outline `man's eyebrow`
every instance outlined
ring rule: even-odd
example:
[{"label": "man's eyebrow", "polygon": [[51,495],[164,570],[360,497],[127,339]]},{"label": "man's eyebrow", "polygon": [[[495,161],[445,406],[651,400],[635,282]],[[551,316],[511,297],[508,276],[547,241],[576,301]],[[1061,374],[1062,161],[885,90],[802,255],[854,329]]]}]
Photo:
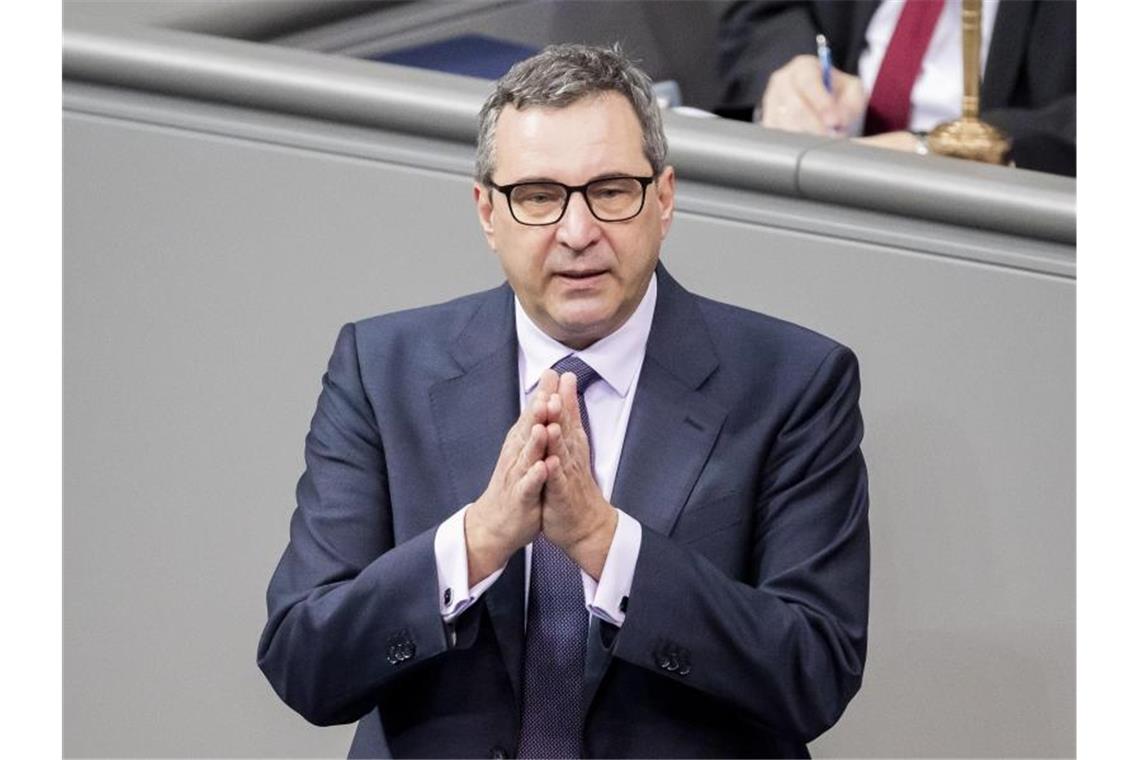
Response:
[{"label": "man's eyebrow", "polygon": [[[597,181],[622,177],[641,176],[634,173],[622,171],[608,171],[594,176],[586,180],[584,184]],[[518,179],[506,184],[542,183],[571,184],[546,176],[530,176]]]},{"label": "man's eyebrow", "polygon": [[634,172],[615,171],[611,172],[607,172],[596,176],[587,181],[589,182],[603,180],[607,179],[624,177],[643,176]]},{"label": "man's eyebrow", "polygon": [[558,180],[545,176],[527,176],[513,181],[513,182],[506,184],[540,183],[558,183]]}]

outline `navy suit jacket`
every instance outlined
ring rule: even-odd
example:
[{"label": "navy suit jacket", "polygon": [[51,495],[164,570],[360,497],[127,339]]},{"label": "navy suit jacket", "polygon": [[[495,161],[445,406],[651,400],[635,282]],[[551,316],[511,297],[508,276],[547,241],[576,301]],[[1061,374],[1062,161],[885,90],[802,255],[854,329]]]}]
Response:
[{"label": "navy suit jacket", "polygon": [[[644,531],[623,627],[592,620],[588,640],[584,755],[606,757],[807,756],[806,743],[834,724],[860,685],[865,657],[869,569],[868,506],[856,359],[848,349],[807,329],[688,293],[658,266],[658,299],[611,502],[641,522]],[[331,358],[305,448],[306,470],[299,483],[290,541],[268,588],[268,621],[259,644],[258,663],[280,697],[309,721],[321,725],[360,721],[349,756],[514,756],[517,746],[523,642],[523,551],[516,553],[497,582],[449,628],[441,621],[433,544],[436,526],[484,490],[506,433],[520,412],[512,291],[505,285],[446,303],[369,319],[343,327]]]}]

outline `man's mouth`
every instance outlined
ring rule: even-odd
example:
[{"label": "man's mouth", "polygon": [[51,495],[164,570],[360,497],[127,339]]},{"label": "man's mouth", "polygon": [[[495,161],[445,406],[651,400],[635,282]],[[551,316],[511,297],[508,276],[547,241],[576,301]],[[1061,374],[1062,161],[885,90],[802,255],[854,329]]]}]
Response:
[{"label": "man's mouth", "polygon": [[570,270],[558,272],[557,276],[576,281],[582,281],[597,277],[605,274],[607,270],[603,269],[592,269],[588,270]]}]

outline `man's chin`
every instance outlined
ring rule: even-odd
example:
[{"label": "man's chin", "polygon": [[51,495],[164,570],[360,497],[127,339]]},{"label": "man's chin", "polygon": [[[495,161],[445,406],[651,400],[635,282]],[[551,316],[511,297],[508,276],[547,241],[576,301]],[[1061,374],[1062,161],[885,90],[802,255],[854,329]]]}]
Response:
[{"label": "man's chin", "polygon": [[591,312],[588,311],[562,315],[556,321],[559,334],[554,337],[566,345],[579,350],[605,337],[616,329],[614,314],[608,311],[604,312]]}]

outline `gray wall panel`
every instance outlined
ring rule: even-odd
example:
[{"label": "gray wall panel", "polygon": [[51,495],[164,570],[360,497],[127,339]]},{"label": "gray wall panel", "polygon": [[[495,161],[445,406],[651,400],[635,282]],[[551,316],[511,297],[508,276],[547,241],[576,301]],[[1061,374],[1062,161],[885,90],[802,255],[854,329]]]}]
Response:
[{"label": "gray wall panel", "polygon": [[[65,296],[65,753],[69,756],[339,756],[346,751],[350,729],[313,729],[277,700],[253,664],[267,581],[285,542],[305,433],[338,325],[369,314],[443,299],[499,282],[500,273],[476,226],[461,144],[281,116],[182,102],[183,123],[161,111],[175,100],[125,98],[146,123],[111,115],[125,106],[94,88],[79,102],[71,85],[64,122]],[[693,290],[818,328],[852,346],[861,360],[872,498],[873,571],[871,645],[865,686],[837,728],[812,745],[817,756],[1066,756],[1074,753],[1074,267],[1071,246],[683,180],[679,215],[663,255],[674,273]],[[420,224],[432,206],[446,211]]]}]

